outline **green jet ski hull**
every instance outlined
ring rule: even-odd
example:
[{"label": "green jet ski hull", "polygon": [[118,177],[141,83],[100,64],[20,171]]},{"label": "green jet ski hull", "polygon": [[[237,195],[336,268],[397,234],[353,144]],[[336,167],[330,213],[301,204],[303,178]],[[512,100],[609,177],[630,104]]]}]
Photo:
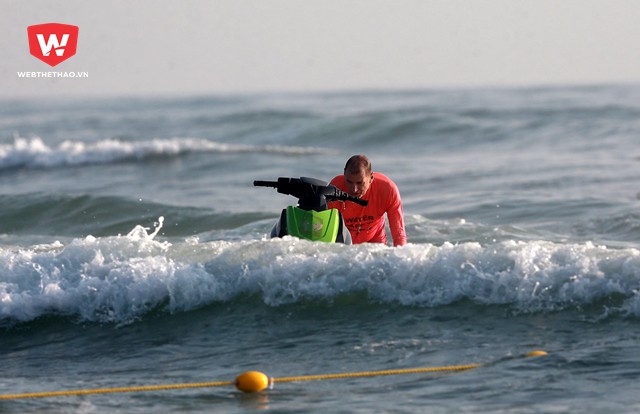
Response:
[{"label": "green jet ski hull", "polygon": [[340,243],[351,244],[351,237],[348,230],[344,225],[341,213],[336,209],[330,209],[322,211],[309,210],[305,210],[295,206],[288,206],[282,212],[279,220],[276,224],[271,233],[271,237],[281,237],[288,235],[312,241],[317,241],[331,243]]}]

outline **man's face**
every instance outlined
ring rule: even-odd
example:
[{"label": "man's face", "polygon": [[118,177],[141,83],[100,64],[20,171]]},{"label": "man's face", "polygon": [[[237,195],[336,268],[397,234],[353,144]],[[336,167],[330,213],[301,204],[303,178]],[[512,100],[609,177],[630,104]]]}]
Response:
[{"label": "man's face", "polygon": [[366,194],[373,180],[373,173],[367,174],[364,168],[359,169],[361,170],[355,171],[345,171],[345,179],[347,191],[351,196],[362,197]]}]

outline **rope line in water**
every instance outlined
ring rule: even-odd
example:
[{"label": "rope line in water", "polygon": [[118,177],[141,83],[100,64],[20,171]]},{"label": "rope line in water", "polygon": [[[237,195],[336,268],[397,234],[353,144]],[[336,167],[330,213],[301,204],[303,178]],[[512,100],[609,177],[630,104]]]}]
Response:
[{"label": "rope line in water", "polygon": [[71,396],[95,394],[120,393],[132,392],[153,391],[178,389],[199,388],[216,387],[233,385],[235,381],[218,381],[214,382],[191,383],[181,384],[176,384],[144,386],[123,387],[96,389],[76,390],[45,392],[0,395],[0,400],[35,398],[40,398],[62,396]]},{"label": "rope line in water", "polygon": [[[43,392],[0,395],[0,400],[38,398],[66,396],[74,396],[96,394],[136,392],[170,390],[196,388],[208,388],[234,385],[238,382],[231,381],[217,381],[215,382],[209,382],[178,384],[124,387],[78,390]],[[480,367],[480,364],[465,365],[391,370],[362,372],[331,374],[272,378],[271,382],[276,383],[297,382],[317,380],[336,379],[370,377],[388,375],[395,375],[419,373],[446,372],[451,372],[467,370]]]},{"label": "rope line in water", "polygon": [[480,367],[483,365],[481,364],[470,364],[468,365],[448,366],[402,369],[349,373],[312,375],[306,376],[297,376],[277,378],[273,378],[271,382],[275,383],[296,382],[303,381],[322,380],[333,379],[356,378],[391,375],[414,374],[423,373],[446,372],[452,372],[468,370]]},{"label": "rope line in water", "polygon": [[[5,400],[83,395],[136,392],[218,387],[234,385],[239,389],[246,392],[256,392],[264,390],[270,385],[276,383],[297,382],[319,380],[354,378],[410,374],[445,372],[457,372],[474,369],[486,364],[468,364],[462,365],[386,370],[362,372],[283,377],[279,378],[268,378],[265,374],[255,371],[246,372],[237,377],[235,381],[220,381],[176,384],[141,386],[92,389],[11,394],[0,395],[0,400]],[[525,355],[525,357],[548,355],[545,351],[533,351]]]}]

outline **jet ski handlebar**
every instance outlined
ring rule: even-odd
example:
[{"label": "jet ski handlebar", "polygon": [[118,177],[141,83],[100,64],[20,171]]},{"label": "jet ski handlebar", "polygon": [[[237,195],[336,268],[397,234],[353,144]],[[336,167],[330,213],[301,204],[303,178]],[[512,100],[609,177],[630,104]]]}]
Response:
[{"label": "jet ski handlebar", "polygon": [[253,185],[259,187],[269,187],[278,188],[278,182],[276,181],[261,181],[257,180],[253,182]]},{"label": "jet ski handlebar", "polygon": [[[368,200],[364,200],[354,196],[352,196],[345,192],[340,190],[336,187],[336,193],[335,197],[330,197],[334,200],[343,201],[349,201],[363,206],[367,206],[368,204]],[[326,197],[329,198],[329,196]]]},{"label": "jet ski handlebar", "polygon": [[280,177],[277,181],[261,181],[257,180],[253,182],[254,186],[261,187],[271,187],[276,189],[280,193],[291,195],[301,200],[310,198],[323,197],[329,201],[349,201],[364,206],[368,206],[368,201],[352,196],[347,193],[328,183],[314,178],[305,177],[295,178]]}]

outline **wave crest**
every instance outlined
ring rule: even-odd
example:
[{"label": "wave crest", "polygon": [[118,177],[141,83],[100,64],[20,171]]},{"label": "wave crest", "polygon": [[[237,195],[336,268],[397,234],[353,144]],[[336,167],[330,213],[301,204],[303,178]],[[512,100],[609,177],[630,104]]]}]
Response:
[{"label": "wave crest", "polygon": [[341,296],[348,295],[381,304],[427,307],[448,306],[463,300],[489,306],[508,306],[517,312],[546,312],[588,308],[601,313],[640,316],[640,251],[633,249],[612,249],[591,244],[558,244],[544,241],[532,242],[508,241],[484,246],[478,243],[444,244],[411,244],[398,249],[377,245],[344,246],[313,243],[291,238],[268,240],[198,242],[195,238],[173,244],[157,241],[139,227],[127,236],[77,239],[65,246],[58,242],[50,245],[0,250],[0,320],[2,325],[33,320],[46,315],[62,315],[85,321],[130,323],[155,310],[172,313],[189,311],[216,303],[259,299],[267,306],[279,306],[320,300],[332,303]]},{"label": "wave crest", "polygon": [[64,141],[56,147],[47,146],[42,139],[38,137],[28,139],[16,137],[13,144],[0,145],[0,170],[20,168],[52,168],[64,166],[99,164],[145,159],[160,156],[173,156],[189,153],[209,152],[230,153],[269,153],[287,155],[300,155],[324,153],[329,152],[321,148],[272,145],[250,145],[221,143],[204,139],[190,138],[156,139],[141,141],[130,142],[113,139],[102,140],[94,143],[86,143],[79,141]]}]

